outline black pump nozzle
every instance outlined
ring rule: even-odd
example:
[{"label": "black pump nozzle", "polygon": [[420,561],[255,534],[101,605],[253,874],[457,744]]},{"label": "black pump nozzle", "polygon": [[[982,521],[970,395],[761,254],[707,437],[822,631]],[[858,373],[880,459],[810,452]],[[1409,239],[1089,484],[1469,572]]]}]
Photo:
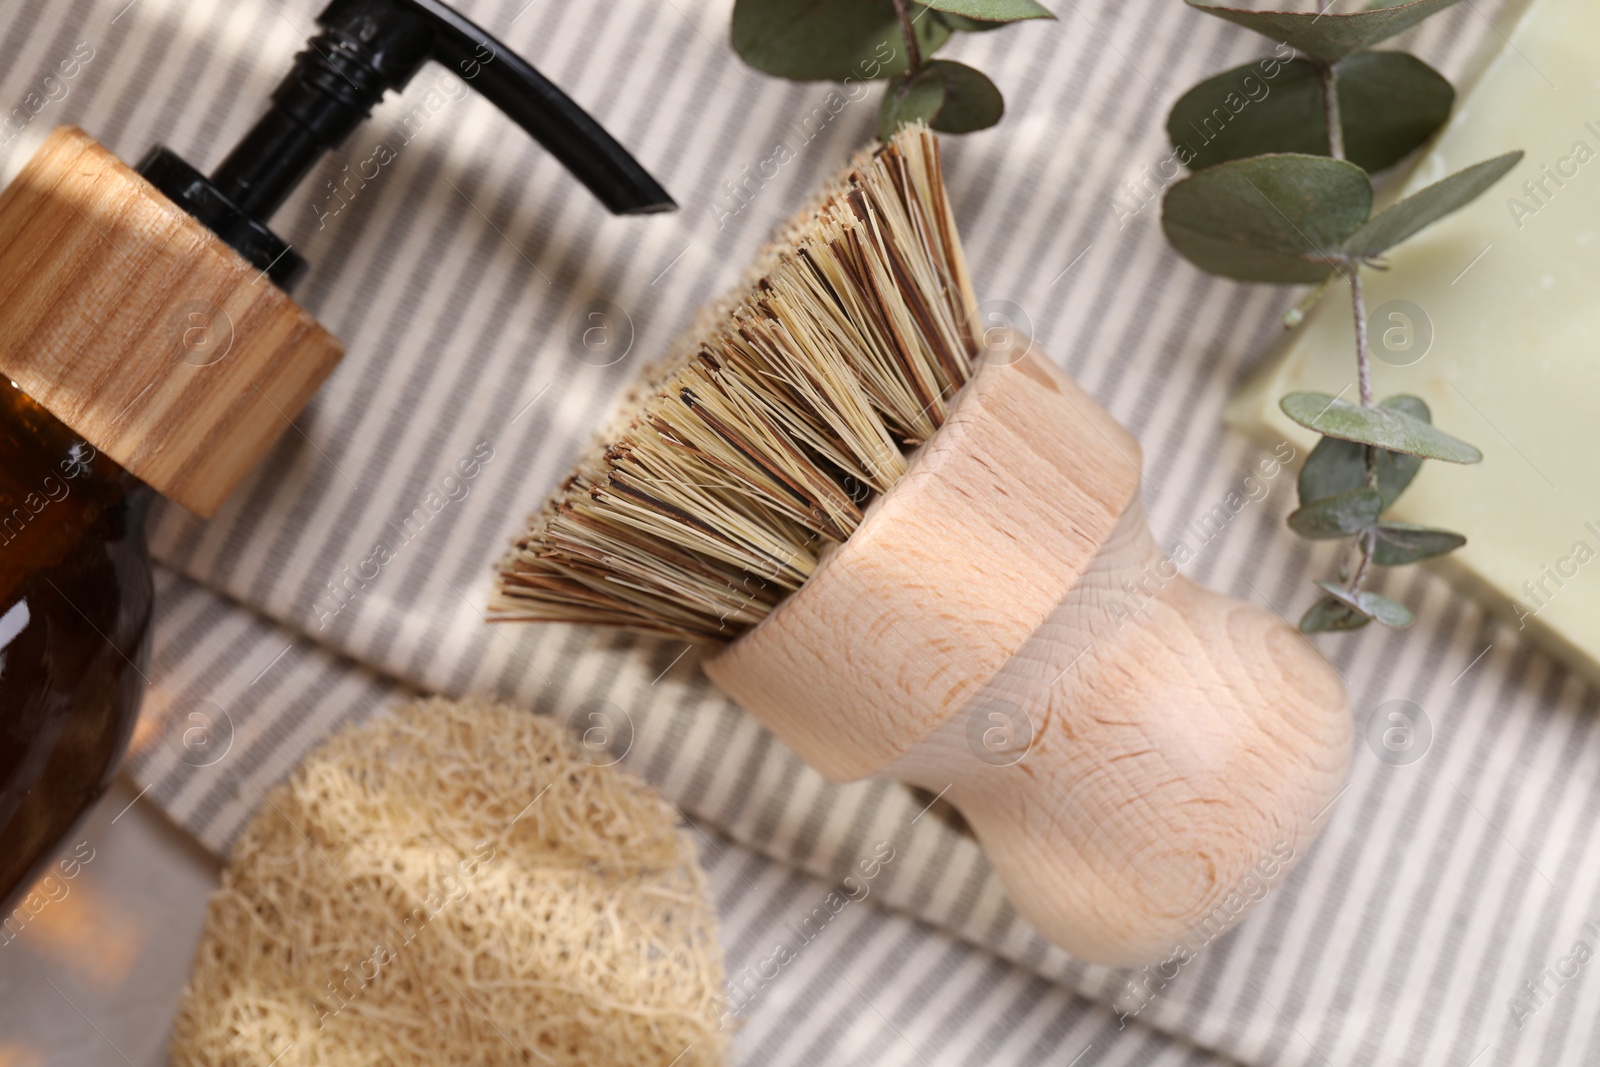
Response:
[{"label": "black pump nozzle", "polygon": [[662,187],[594,119],[508,47],[439,0],[333,0],[317,18],[322,30],[296,58],[294,68],[272,95],[273,106],[208,178],[164,147],[155,147],[140,166],[140,173],[287,290],[304,270],[305,262],[265,226],[268,219],[327,151],[336,147],[366,119],[388,89],[402,89],[428,59],[447,65],[548,149],[614,213],[629,214],[674,210],[676,205]]}]

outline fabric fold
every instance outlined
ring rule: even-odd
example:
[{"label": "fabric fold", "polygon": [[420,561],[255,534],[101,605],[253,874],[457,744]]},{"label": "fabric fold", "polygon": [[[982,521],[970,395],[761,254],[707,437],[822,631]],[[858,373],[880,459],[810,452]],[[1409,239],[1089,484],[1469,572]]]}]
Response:
[{"label": "fabric fold", "polygon": [[[167,810],[215,849],[325,730],[382,704],[397,686],[494,695],[631,742],[626,759],[701,825],[811,876],[832,880],[877,840],[893,841],[899,855],[877,899],[992,952],[995,981],[1013,981],[1010,960],[1101,1005],[1113,1022],[1156,1029],[1248,1064],[1587,1063],[1600,1057],[1600,993],[1551,978],[1600,921],[1600,859],[1584,846],[1600,788],[1596,694],[1428,571],[1393,576],[1386,588],[1419,610],[1414,629],[1320,642],[1350,686],[1358,737],[1352,784],[1327,814],[1323,837],[1249,918],[1145,971],[1116,973],[1070,961],[1017,922],[977,849],[899,785],[826,783],[705,683],[684,646],[568,629],[486,626],[491,565],[637,376],[741,270],[769,231],[873,134],[875,96],[769,78],[745,67],[724,46],[731,0],[528,6],[521,0],[461,0],[461,9],[521,51],[608,127],[684,205],[678,215],[615,219],[489,106],[425,70],[321,167],[273,221],[313,266],[299,294],[351,354],[258,470],[209,524],[166,507],[153,525],[153,548],[166,566],[149,712],[132,768]],[[996,75],[1009,111],[998,130],[944,141],[943,162],[980,298],[1007,301],[1046,350],[1138,437],[1146,457],[1145,503],[1158,541],[1191,547],[1191,577],[1292,616],[1332,559],[1284,532],[1293,474],[1257,479],[1256,450],[1220,426],[1223,402],[1277,333],[1286,294],[1202,276],[1170,251],[1158,227],[1164,112],[1194,82],[1272,51],[1270,43],[1171,0],[1073,0],[1055,21],[960,37],[948,53]],[[77,122],[128,160],[159,140],[200,165],[216,161],[247,127],[314,21],[318,0],[226,5],[73,1],[0,12],[0,99],[20,100],[81,40],[95,49],[72,86],[11,138],[3,160],[12,175],[53,122]],[[1451,77],[1496,30],[1497,4],[1464,3],[1400,40]],[[1433,739],[1421,759],[1401,765],[1382,757],[1386,707],[1399,700],[1428,719]],[[330,215],[329,190],[382,142],[394,158]],[[599,312],[615,342],[602,360],[581,340]],[[439,103],[421,129],[395,123],[432,95]],[[911,943],[882,957],[915,969],[929,958]]]}]

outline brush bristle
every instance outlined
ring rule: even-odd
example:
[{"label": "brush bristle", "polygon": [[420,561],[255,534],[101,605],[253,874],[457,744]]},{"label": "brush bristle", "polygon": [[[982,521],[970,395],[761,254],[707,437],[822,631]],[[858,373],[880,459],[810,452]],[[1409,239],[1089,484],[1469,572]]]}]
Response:
[{"label": "brush bristle", "polygon": [[764,250],[749,280],[720,308],[695,342],[649,379],[611,441],[595,450],[535,517],[502,563],[491,618],[501,621],[553,621],[609,625],[703,642],[729,641],[753,625],[810,577],[827,549],[851,536],[869,503],[905,473],[908,454],[943,424],[951,398],[969,376],[978,350],[976,303],[942,182],[936,138],[924,127],[909,127],[886,146],[859,157]]}]

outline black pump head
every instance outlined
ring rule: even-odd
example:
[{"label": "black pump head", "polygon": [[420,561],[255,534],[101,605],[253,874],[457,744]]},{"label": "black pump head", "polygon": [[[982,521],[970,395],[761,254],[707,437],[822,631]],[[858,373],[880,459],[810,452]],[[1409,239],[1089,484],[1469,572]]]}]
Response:
[{"label": "black pump head", "polygon": [[323,32],[312,38],[272,97],[273,106],[208,178],[163,146],[152,149],[140,166],[140,174],[206,225],[285,290],[304,272],[305,262],[265,226],[270,217],[325,153],[342,143],[390,89],[401,90],[429,59],[450,67],[548,149],[614,213],[631,214],[674,210],[676,205],[662,187],[586,112],[509,48],[440,0],[333,0],[317,18]]}]

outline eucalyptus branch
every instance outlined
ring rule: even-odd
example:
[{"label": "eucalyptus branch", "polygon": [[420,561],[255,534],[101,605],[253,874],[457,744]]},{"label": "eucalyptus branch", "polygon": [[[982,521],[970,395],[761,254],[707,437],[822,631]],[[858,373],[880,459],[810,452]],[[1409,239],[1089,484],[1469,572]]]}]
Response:
[{"label": "eucalyptus branch", "polygon": [[[1365,303],[1360,272],[1362,264],[1357,258],[1347,263],[1353,313],[1359,388],[1359,405],[1364,408],[1372,407],[1371,373]],[[1338,160],[1346,159],[1337,74],[1332,64],[1322,63],[1317,66],[1331,157]],[[1358,597],[1375,549],[1375,536],[1370,528],[1361,533],[1357,540],[1359,560],[1345,590],[1353,597]],[[1378,489],[1377,448],[1369,444],[1363,447],[1366,486],[1374,491]]]},{"label": "eucalyptus branch", "polygon": [[907,0],[893,0],[895,12],[908,53],[908,73],[913,75],[922,68],[922,60],[913,22],[910,15]]},{"label": "eucalyptus branch", "polygon": [[[1284,320],[1296,325],[1334,277],[1349,281],[1359,384],[1358,403],[1320,392],[1290,392],[1278,405],[1292,421],[1321,435],[1296,480],[1300,505],[1286,520],[1291,529],[1307,539],[1353,541],[1357,559],[1340,570],[1340,582],[1316,581],[1323,594],[1300,621],[1305,632],[1355,630],[1375,621],[1391,626],[1409,626],[1414,616],[1404,605],[1361,588],[1373,567],[1399,566],[1449,553],[1466,542],[1461,534],[1384,517],[1426,460],[1474,464],[1483,458],[1477,449],[1435,427],[1426,402],[1408,394],[1375,399],[1362,271],[1390,248],[1477,198],[1514,167],[1523,154],[1513,151],[1466,168],[1375,212],[1372,176],[1416,152],[1448,118],[1455,94],[1446,79],[1414,56],[1371,47],[1450,5],[1450,0],[1385,0],[1345,13],[1257,10],[1209,0],[1186,0],[1191,7],[1259,32],[1293,55],[1244,65],[1194,85],[1171,109],[1166,128],[1176,151],[1192,173],[1164,194],[1162,225],[1174,248],[1205,271],[1244,281],[1318,285]],[[1323,129],[1303,120],[1306,113],[1322,115]],[[1353,91],[1341,102],[1340,89],[1346,82]],[[1261,87],[1282,78],[1269,94]]]},{"label": "eucalyptus branch", "polygon": [[[942,133],[968,133],[996,125],[1005,113],[1004,98],[995,83],[978,69],[935,55],[953,37],[986,32],[1030,20],[1052,20],[1056,17],[1037,0],[734,0],[730,39],[736,52],[748,63],[771,74],[800,81],[860,82],[880,79],[888,82],[878,108],[878,135],[885,143],[904,125],[921,122]],[[859,99],[852,89],[847,98]]]},{"label": "eucalyptus branch", "polygon": [[1359,588],[1364,578],[1371,561],[1375,544],[1375,533],[1369,528],[1359,536],[1360,559],[1356,569],[1350,580],[1348,590],[1353,595],[1359,592]]},{"label": "eucalyptus branch", "polygon": [[1360,262],[1351,262],[1349,280],[1351,289],[1357,354],[1359,401],[1362,407],[1372,407],[1371,368],[1363,284],[1359,274]]},{"label": "eucalyptus branch", "polygon": [[1342,120],[1337,89],[1337,74],[1332,64],[1322,63],[1317,65],[1331,157],[1340,160],[1346,159]]}]

